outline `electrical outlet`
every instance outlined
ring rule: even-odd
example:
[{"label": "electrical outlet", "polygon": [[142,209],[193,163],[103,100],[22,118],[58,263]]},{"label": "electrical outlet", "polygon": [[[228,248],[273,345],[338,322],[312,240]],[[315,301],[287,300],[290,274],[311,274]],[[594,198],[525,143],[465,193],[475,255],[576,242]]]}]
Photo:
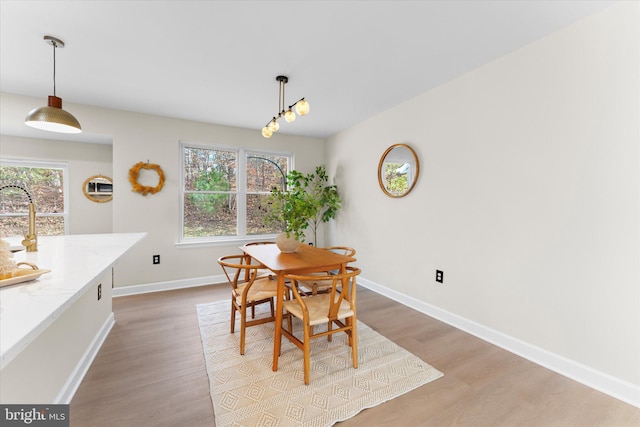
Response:
[{"label": "electrical outlet", "polygon": [[101,299],[102,295],[102,284],[99,284],[97,290],[98,294],[97,297],[98,301]]},{"label": "electrical outlet", "polygon": [[160,264],[160,255],[153,255],[153,262],[154,266],[156,264]]},{"label": "electrical outlet", "polygon": [[439,270],[436,270],[436,282],[441,283],[443,283],[443,271]]}]

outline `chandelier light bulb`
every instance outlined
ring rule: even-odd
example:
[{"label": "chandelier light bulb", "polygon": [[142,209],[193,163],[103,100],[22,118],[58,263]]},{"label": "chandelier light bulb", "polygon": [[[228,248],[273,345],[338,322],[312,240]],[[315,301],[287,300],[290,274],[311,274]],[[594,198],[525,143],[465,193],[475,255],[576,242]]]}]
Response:
[{"label": "chandelier light bulb", "polygon": [[279,129],[279,125],[276,119],[275,118],[269,123],[268,128],[273,132],[277,132]]},{"label": "chandelier light bulb", "polygon": [[301,100],[297,102],[295,108],[297,113],[301,116],[308,114],[309,110],[309,104],[306,100],[302,99]]},{"label": "chandelier light bulb", "polygon": [[263,137],[268,138],[269,138],[272,136],[273,132],[266,126],[262,128],[262,133]]},{"label": "chandelier light bulb", "polygon": [[279,83],[278,110],[277,115],[272,118],[262,130],[262,135],[266,138],[270,138],[273,134],[279,130],[280,126],[278,121],[282,116],[289,123],[290,123],[296,120],[296,114],[302,116],[308,114],[309,110],[309,103],[303,98],[289,106],[285,111],[285,86],[289,80],[287,76],[282,75],[278,75],[275,80]]},{"label": "chandelier light bulb", "polygon": [[285,112],[284,116],[286,121],[290,123],[294,121],[296,117],[295,113],[290,108]]}]

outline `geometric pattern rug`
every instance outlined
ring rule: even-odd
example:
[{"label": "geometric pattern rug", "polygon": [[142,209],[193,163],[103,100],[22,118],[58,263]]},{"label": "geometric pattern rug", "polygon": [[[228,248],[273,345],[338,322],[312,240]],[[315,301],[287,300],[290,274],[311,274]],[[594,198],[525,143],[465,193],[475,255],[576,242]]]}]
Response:
[{"label": "geometric pattern rug", "polygon": [[[236,333],[230,334],[230,301],[224,300],[196,306],[214,411],[216,427],[235,426],[304,426],[325,427],[350,418],[363,410],[392,399],[438,378],[443,374],[412,354],[358,321],[358,368],[354,370],[346,334],[335,334],[331,343],[325,337],[311,340],[311,361],[310,384],[305,386],[303,375],[303,352],[283,336],[278,372],[272,372],[274,322],[247,328],[245,355],[239,355],[239,317],[236,322]],[[265,310],[258,307],[256,317],[263,315]],[[294,336],[298,326],[294,321]]]}]

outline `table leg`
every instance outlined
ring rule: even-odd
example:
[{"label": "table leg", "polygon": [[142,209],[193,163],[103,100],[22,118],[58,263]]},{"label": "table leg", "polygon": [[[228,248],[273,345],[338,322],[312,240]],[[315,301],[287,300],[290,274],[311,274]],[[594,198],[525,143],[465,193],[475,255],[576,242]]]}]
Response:
[{"label": "table leg", "polygon": [[276,311],[276,317],[274,331],[274,348],[272,369],[274,372],[278,370],[278,361],[281,345],[281,331],[283,312],[283,304],[285,288],[285,280],[283,274],[278,274],[277,279],[277,288]]}]

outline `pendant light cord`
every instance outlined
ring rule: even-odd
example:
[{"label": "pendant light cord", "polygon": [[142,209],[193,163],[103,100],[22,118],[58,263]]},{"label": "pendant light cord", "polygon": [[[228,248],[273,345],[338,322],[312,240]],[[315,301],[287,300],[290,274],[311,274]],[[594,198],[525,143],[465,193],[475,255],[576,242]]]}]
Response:
[{"label": "pendant light cord", "polygon": [[280,89],[279,100],[278,111],[280,115],[284,109],[284,91],[285,83],[282,79],[280,82]]},{"label": "pendant light cord", "polygon": [[57,45],[55,41],[52,41],[53,51],[53,91],[55,97],[56,95],[56,49]]}]

